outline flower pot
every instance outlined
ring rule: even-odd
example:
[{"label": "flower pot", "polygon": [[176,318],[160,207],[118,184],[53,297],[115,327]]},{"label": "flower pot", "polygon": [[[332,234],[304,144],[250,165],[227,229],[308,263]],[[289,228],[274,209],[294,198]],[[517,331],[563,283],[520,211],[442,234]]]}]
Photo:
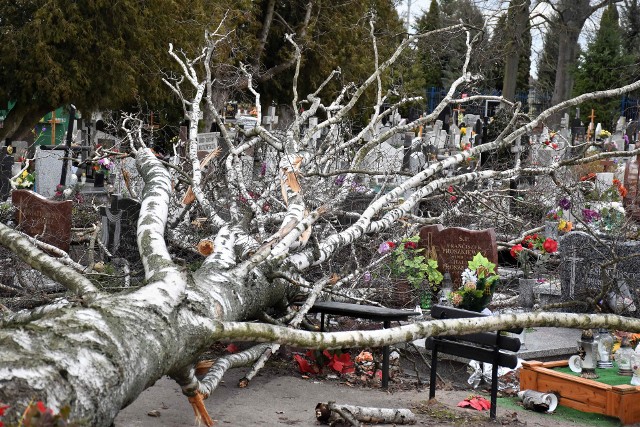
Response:
[{"label": "flower pot", "polygon": [[96,172],[95,174],[94,172],[94,187],[104,187],[105,177],[104,173],[100,172]]},{"label": "flower pot", "polygon": [[559,221],[545,221],[545,229],[544,233],[546,237],[551,238],[555,240],[558,240],[559,236],[559,232],[558,228],[559,224]]},{"label": "flower pot", "polygon": [[537,279],[521,278],[519,280],[519,302],[522,307],[527,308],[532,308],[534,304],[534,288],[537,283]]}]

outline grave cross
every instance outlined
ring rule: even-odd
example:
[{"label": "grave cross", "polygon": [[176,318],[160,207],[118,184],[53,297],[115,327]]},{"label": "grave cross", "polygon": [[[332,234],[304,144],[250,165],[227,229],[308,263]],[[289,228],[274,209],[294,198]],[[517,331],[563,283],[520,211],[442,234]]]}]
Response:
[{"label": "grave cross", "polygon": [[455,122],[457,126],[460,122],[461,122],[460,117],[465,110],[464,110],[460,104],[458,104],[457,107],[452,110],[455,114]]},{"label": "grave cross", "polygon": [[576,251],[574,247],[573,251],[572,256],[567,258],[567,260],[571,262],[571,274],[570,281],[569,296],[570,298],[574,298],[575,289],[576,273],[576,263],[583,260],[583,258],[579,257],[576,256]]},{"label": "grave cross", "polygon": [[591,119],[588,129],[587,135],[587,139],[589,142],[593,133],[595,124],[594,121],[595,117],[596,117],[594,113],[594,109],[591,110],[591,115],[587,116]]}]

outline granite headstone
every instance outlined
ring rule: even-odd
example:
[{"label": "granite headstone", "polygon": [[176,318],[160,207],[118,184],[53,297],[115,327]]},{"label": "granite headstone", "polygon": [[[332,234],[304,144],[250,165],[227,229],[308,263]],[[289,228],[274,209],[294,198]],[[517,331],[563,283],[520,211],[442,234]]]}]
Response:
[{"label": "granite headstone", "polygon": [[[562,299],[566,301],[596,298],[607,285],[610,290],[607,296],[607,302],[618,299],[618,297],[630,298],[629,288],[633,289],[640,281],[640,242],[615,242],[604,239],[602,243],[597,242],[590,234],[579,231],[573,231],[562,237],[560,247],[560,271]],[[609,263],[612,258],[612,250],[622,259],[617,264],[615,270],[613,265],[607,265],[604,271],[602,266]],[[609,307],[615,311],[620,311],[615,307]]]},{"label": "granite headstone", "polygon": [[638,182],[640,174],[640,159],[636,158],[629,161],[625,164],[624,181],[623,185],[628,190],[623,200],[623,205],[631,217],[636,220],[640,220],[640,201],[638,189]]},{"label": "granite headstone", "polygon": [[468,262],[479,252],[497,265],[498,260],[495,229],[487,229],[479,231],[456,227],[446,228],[440,224],[430,226],[426,226],[420,229],[420,239],[419,246],[425,249],[425,253],[431,255],[436,254],[438,262],[438,268],[441,273],[450,273],[455,289],[461,286],[461,274],[468,266]]},{"label": "granite headstone", "polygon": [[70,247],[71,235],[72,206],[73,202],[69,201],[51,201],[29,190],[16,190],[12,192],[12,203],[16,208],[16,221],[18,229],[30,236],[34,237],[43,242],[55,246],[68,253]]},{"label": "granite headstone", "polygon": [[[12,171],[13,163],[14,165],[13,147],[10,146],[6,147],[7,146],[0,148],[0,202],[7,200],[11,190],[10,180],[13,175]],[[12,152],[10,154],[7,149]]]},{"label": "granite headstone", "polygon": [[113,257],[124,257],[131,261],[135,261],[139,260],[139,254],[137,246],[137,222],[141,207],[140,203],[135,200],[111,195],[111,207],[101,207],[100,211],[102,222],[102,242]]}]

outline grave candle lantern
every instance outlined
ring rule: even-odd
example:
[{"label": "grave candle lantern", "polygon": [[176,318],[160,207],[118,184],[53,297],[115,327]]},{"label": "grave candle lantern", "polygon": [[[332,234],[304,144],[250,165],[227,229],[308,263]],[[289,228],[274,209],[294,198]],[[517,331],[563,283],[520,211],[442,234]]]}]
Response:
[{"label": "grave candle lantern", "polygon": [[581,377],[589,379],[596,379],[599,377],[595,371],[595,357],[597,350],[593,337],[593,332],[590,328],[582,331],[581,337],[578,341],[578,350],[582,357],[583,354],[582,368]]},{"label": "grave candle lantern", "polygon": [[631,348],[628,337],[622,337],[621,345],[620,349],[616,353],[616,359],[618,366],[618,375],[626,376],[630,376],[634,373],[631,369],[631,358],[635,351]]},{"label": "grave candle lantern", "polygon": [[599,331],[597,343],[598,358],[597,367],[600,368],[613,368],[613,364],[611,360],[611,355],[614,342],[614,339],[609,330],[604,328],[600,328]]}]

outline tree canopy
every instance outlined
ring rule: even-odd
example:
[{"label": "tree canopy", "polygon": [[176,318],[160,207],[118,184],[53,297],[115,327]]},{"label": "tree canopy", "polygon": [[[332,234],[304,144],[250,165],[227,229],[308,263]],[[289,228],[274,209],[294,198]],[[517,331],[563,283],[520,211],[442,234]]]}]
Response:
[{"label": "tree canopy", "polygon": [[[622,30],[619,23],[619,17],[617,6],[612,3],[603,12],[599,27],[594,38],[588,43],[588,47],[581,57],[576,74],[574,93],[580,94],[598,90],[606,90],[629,81],[630,58],[624,51],[622,40]],[[586,109],[582,110],[585,123],[592,108],[596,110],[598,121],[603,123],[609,129],[613,129],[619,113],[619,101],[614,99],[606,102],[601,101],[585,103]]]}]

